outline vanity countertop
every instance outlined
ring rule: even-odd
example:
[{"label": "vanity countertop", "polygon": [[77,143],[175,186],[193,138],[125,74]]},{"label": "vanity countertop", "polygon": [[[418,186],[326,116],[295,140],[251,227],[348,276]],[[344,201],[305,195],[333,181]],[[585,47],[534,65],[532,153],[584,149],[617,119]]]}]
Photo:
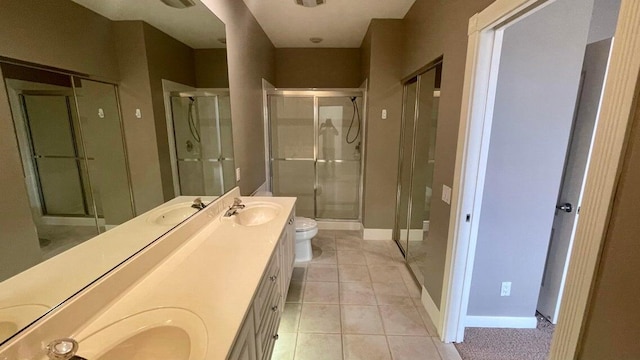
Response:
[{"label": "vanity countertop", "polygon": [[[192,202],[197,196],[179,196],[116,227],[94,237],[3,282],[0,286],[0,308],[31,303],[35,302],[49,308],[56,306],[77,291],[114,267],[140,249],[172,229],[175,225],[166,225],[151,223],[148,218],[152,214],[177,204]],[[206,203],[216,200],[215,196],[201,198]],[[84,269],[80,273],[74,269]]]},{"label": "vanity countertop", "polygon": [[210,219],[204,227],[158,265],[146,276],[140,280],[114,303],[85,327],[72,336],[81,342],[79,355],[83,356],[82,339],[119,320],[134,314],[157,308],[181,308],[193,312],[203,320],[206,328],[208,341],[205,359],[225,359],[243,322],[263,274],[295,203],[295,198],[269,197],[242,197],[243,202],[248,205],[260,202],[274,203],[281,206],[281,210],[273,220],[258,226],[241,226],[229,218],[223,218],[222,213]]}]

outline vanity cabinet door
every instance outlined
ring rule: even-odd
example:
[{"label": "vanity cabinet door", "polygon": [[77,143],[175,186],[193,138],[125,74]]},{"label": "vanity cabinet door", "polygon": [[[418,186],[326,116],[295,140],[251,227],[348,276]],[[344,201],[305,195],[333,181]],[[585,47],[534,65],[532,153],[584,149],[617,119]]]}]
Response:
[{"label": "vanity cabinet door", "polygon": [[239,333],[233,348],[228,358],[230,360],[257,360],[255,329],[252,310],[250,308],[242,328]]},{"label": "vanity cabinet door", "polygon": [[288,290],[292,276],[295,259],[295,211],[291,211],[293,212],[289,215],[289,219],[280,239],[279,244],[282,261],[282,277],[281,290],[282,296],[281,305],[281,309],[284,309],[284,303],[286,300]]}]

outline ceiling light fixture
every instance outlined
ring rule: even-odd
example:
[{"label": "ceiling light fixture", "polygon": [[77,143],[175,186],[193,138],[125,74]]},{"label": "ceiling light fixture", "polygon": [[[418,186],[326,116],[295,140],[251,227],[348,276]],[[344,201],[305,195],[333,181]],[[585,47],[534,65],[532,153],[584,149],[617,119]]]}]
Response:
[{"label": "ceiling light fixture", "polygon": [[317,44],[323,41],[323,38],[317,37],[313,37],[309,39],[312,43]]},{"label": "ceiling light fixture", "polygon": [[196,4],[194,0],[159,0],[161,1],[165,4],[171,7],[175,8],[182,9],[195,6]]},{"label": "ceiling light fixture", "polygon": [[294,0],[296,4],[306,7],[314,7],[326,3],[326,0]]}]

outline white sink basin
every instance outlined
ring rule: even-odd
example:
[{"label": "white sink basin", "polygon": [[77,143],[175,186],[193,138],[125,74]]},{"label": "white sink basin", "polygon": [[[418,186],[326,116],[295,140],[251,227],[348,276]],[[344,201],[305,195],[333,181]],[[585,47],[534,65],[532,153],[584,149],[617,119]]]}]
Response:
[{"label": "white sink basin", "polygon": [[20,305],[2,308],[0,308],[0,342],[12,336],[21,329],[30,324],[34,320],[45,314],[50,308],[47,306],[39,304],[26,304],[24,305]]},{"label": "white sink basin", "polygon": [[152,223],[160,225],[176,225],[180,223],[188,218],[192,215],[199,211],[199,210],[192,207],[193,202],[185,202],[171,205],[155,210],[149,215],[147,220]]},{"label": "white sink basin", "polygon": [[237,224],[245,226],[257,226],[268,222],[274,219],[279,213],[281,209],[279,205],[271,203],[248,203],[244,209],[239,210],[237,214],[233,216],[234,219]]},{"label": "white sink basin", "polygon": [[176,308],[162,308],[143,312],[130,316],[87,335],[80,334],[76,338],[79,344],[78,356],[94,360],[199,360],[205,358],[207,347],[207,333],[203,321],[195,314],[187,310]]}]

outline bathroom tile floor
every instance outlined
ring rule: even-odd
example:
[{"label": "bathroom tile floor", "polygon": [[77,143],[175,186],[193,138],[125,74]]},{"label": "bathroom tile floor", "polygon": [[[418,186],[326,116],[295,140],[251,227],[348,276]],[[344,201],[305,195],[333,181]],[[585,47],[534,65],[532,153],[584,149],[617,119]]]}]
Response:
[{"label": "bathroom tile floor", "polygon": [[437,337],[436,330],[420,302],[420,290],[405,265],[401,253],[393,241],[373,241],[363,240],[357,231],[320,230],[318,234],[312,241],[314,256],[310,263],[296,264],[279,330],[279,339],[276,343],[272,360],[346,360],[359,359],[374,360],[378,359],[401,360],[460,360],[458,353],[453,345],[441,343]]}]

